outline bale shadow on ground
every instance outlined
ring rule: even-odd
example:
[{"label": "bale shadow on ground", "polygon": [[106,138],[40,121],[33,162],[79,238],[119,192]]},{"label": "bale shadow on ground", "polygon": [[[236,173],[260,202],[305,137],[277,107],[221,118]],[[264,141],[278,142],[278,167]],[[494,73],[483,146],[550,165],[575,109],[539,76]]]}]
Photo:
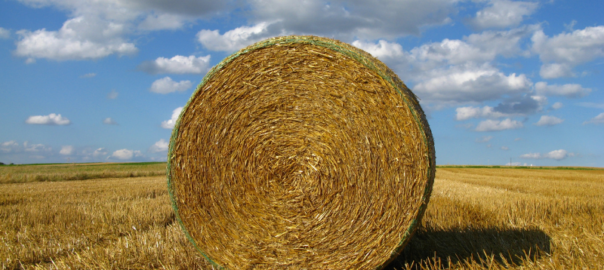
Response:
[{"label": "bale shadow on ground", "polygon": [[405,269],[405,265],[413,265],[418,266],[423,261],[434,259],[439,259],[446,268],[449,262],[454,263],[472,260],[479,263],[486,258],[485,254],[490,256],[495,255],[495,260],[500,264],[522,265],[524,259],[534,261],[544,254],[550,254],[550,237],[542,231],[536,228],[526,229],[502,229],[498,228],[439,230],[427,228],[419,228],[409,243],[397,258],[384,269],[392,270],[397,269]]}]

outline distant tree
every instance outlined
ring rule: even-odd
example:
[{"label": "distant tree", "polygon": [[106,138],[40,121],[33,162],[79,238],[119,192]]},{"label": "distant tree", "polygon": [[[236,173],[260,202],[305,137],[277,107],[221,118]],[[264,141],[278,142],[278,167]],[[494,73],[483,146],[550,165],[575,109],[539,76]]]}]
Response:
[{"label": "distant tree", "polygon": [[5,165],[4,163],[0,162],[0,166]]},{"label": "distant tree", "polygon": [[14,163],[10,163],[9,165],[14,165]]}]

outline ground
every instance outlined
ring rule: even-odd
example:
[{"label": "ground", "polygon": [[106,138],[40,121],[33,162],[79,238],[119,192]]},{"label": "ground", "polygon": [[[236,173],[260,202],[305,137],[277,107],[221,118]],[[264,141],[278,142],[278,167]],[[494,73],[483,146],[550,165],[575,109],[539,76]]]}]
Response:
[{"label": "ground", "polygon": [[[5,269],[66,269],[151,269],[213,269],[187,240],[175,219],[169,200],[166,184],[164,163],[147,164],[112,164],[0,166],[0,268]],[[438,167],[431,200],[420,227],[410,243],[401,254],[387,269],[439,269],[443,268],[464,269],[568,269],[573,268],[596,269],[604,265],[604,169],[592,168],[482,168]]]}]

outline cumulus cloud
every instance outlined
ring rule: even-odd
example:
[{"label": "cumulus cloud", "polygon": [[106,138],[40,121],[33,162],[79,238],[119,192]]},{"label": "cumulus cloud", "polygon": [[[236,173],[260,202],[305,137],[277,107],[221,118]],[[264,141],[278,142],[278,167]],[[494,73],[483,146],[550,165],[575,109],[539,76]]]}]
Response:
[{"label": "cumulus cloud", "polygon": [[10,38],[10,31],[4,28],[0,27],[0,39],[6,39]]},{"label": "cumulus cloud", "polygon": [[28,61],[33,61],[37,58],[44,58],[56,60],[79,60],[96,59],[112,55],[129,55],[138,51],[134,43],[128,40],[128,36],[141,32],[137,30],[151,30],[174,29],[180,28],[201,18],[208,18],[232,9],[240,7],[233,1],[208,1],[186,0],[178,1],[156,0],[152,1],[142,0],[123,0],[107,1],[85,0],[78,1],[68,0],[20,0],[21,3],[34,7],[51,7],[67,11],[69,18],[58,31],[40,29],[32,32],[24,30],[18,32],[20,39],[17,43],[16,55],[27,57]]},{"label": "cumulus cloud", "polygon": [[380,0],[376,2],[358,1],[337,1],[314,0],[291,2],[275,0],[252,0],[247,3],[250,7],[248,25],[238,27],[221,34],[218,30],[204,29],[197,33],[198,41],[209,50],[231,52],[263,39],[276,36],[290,34],[308,34],[331,37],[350,42],[355,38],[363,40],[372,40],[382,38],[391,39],[412,34],[419,34],[422,27],[444,24],[450,22],[449,14],[454,12],[456,1],[444,0],[410,0],[406,1]]},{"label": "cumulus cloud", "polygon": [[545,82],[539,82],[535,84],[535,89],[537,93],[541,95],[554,96],[564,96],[569,98],[573,98],[582,97],[588,95],[592,90],[589,88],[583,88],[580,84],[549,85]]},{"label": "cumulus cloud", "polygon": [[555,150],[548,153],[540,154],[542,153],[530,153],[524,154],[520,156],[521,158],[532,159],[548,159],[561,160],[567,158],[565,157],[570,157],[575,156],[575,153],[568,153],[566,150],[562,149],[558,149],[560,150]]},{"label": "cumulus cloud", "polygon": [[441,70],[434,70],[428,73],[430,77],[416,84],[413,90],[423,99],[440,101],[473,102],[480,102],[499,99],[505,95],[521,94],[529,91],[533,83],[523,74],[517,75],[514,73],[507,76],[500,71],[488,65],[472,68],[458,67],[453,67],[449,69]]},{"label": "cumulus cloud", "polygon": [[121,160],[130,160],[134,157],[141,157],[143,156],[141,152],[142,151],[137,150],[121,149],[119,150],[117,150],[112,153],[111,158],[113,158]]},{"label": "cumulus cloud", "polygon": [[151,92],[162,94],[166,94],[177,91],[182,92],[190,88],[191,88],[192,84],[190,80],[185,80],[178,82],[173,81],[170,77],[165,77],[154,81],[150,89]]},{"label": "cumulus cloud", "polygon": [[469,20],[470,25],[478,29],[493,28],[502,28],[519,25],[525,17],[531,15],[537,8],[539,4],[532,2],[515,1],[503,0],[489,0],[489,6],[477,12],[475,18]]},{"label": "cumulus cloud", "polygon": [[516,129],[521,128],[524,126],[521,122],[508,118],[506,119],[501,121],[497,120],[485,120],[480,122],[477,126],[475,130],[480,132],[493,131],[499,131],[511,129]]},{"label": "cumulus cloud", "polygon": [[195,57],[194,55],[186,56],[177,55],[169,59],[162,57],[160,57],[153,61],[148,61],[141,63],[138,67],[138,69],[150,74],[170,73],[171,74],[203,74],[207,72],[209,68],[210,55],[202,57]]},{"label": "cumulus cloud", "polygon": [[7,141],[0,144],[0,152],[5,153],[17,153],[21,152],[34,153],[39,153],[50,152],[52,151],[52,147],[41,144],[33,144],[26,141],[21,145],[17,141],[11,140],[12,141]]},{"label": "cumulus cloud", "polygon": [[23,143],[23,149],[27,152],[47,152],[52,151],[52,148],[48,146],[46,146],[42,144],[31,144],[27,141]]},{"label": "cumulus cloud", "polygon": [[563,103],[559,102],[555,102],[552,106],[552,109],[556,110],[561,108],[563,107]]},{"label": "cumulus cloud", "polygon": [[194,21],[186,16],[179,15],[173,14],[169,14],[163,13],[165,14],[150,14],[146,16],[146,17],[138,26],[139,29],[152,31],[153,30],[177,29],[182,28],[184,24],[188,21]]},{"label": "cumulus cloud", "polygon": [[111,125],[117,125],[117,121],[116,123],[112,118],[108,117],[109,118],[105,118],[103,121],[104,124]]},{"label": "cumulus cloud", "polygon": [[588,27],[582,30],[578,30],[568,33],[562,33],[550,38],[541,30],[536,31],[531,38],[533,43],[532,50],[539,55],[543,64],[540,71],[540,76],[547,79],[574,76],[572,68],[578,65],[592,61],[598,58],[604,57],[604,26],[597,26],[595,27]]},{"label": "cumulus cloud", "polygon": [[389,0],[367,1],[348,1],[338,0],[334,1],[314,0],[291,2],[276,0],[250,0],[251,10],[251,22],[275,22],[275,32],[292,32],[302,34],[310,34],[333,37],[347,41],[354,37],[367,40],[382,38],[394,38],[412,34],[419,34],[422,27],[444,24],[450,22],[449,14],[455,12],[455,5],[458,1],[442,0],[411,0],[403,1]]},{"label": "cumulus cloud", "polygon": [[587,124],[604,124],[604,113],[600,113],[600,114],[590,120],[583,123],[584,125]]},{"label": "cumulus cloud", "polygon": [[50,125],[68,125],[72,122],[70,120],[66,118],[61,116],[61,114],[56,114],[52,113],[48,115],[30,116],[26,121],[27,124],[31,124]]},{"label": "cumulus cloud", "polygon": [[509,150],[509,147],[505,146],[502,146],[501,149],[502,150],[506,151]]},{"label": "cumulus cloud", "polygon": [[389,42],[385,40],[379,40],[377,43],[368,42],[357,40],[350,44],[369,53],[373,56],[382,60],[390,58],[394,58],[403,57],[404,55],[403,49],[401,45],[397,43],[393,42]]},{"label": "cumulus cloud", "polygon": [[533,95],[524,95],[522,96],[518,96],[505,100],[499,104],[494,108],[494,111],[506,114],[511,116],[514,115],[518,116],[531,114],[536,112],[541,111],[548,101],[545,96]]},{"label": "cumulus cloud", "polygon": [[92,156],[96,158],[106,156],[108,153],[106,149],[104,148],[99,148],[93,151]]},{"label": "cumulus cloud", "polygon": [[59,153],[62,155],[71,155],[74,151],[74,147],[70,145],[66,145],[68,146],[62,146],[62,147]]},{"label": "cumulus cloud", "polygon": [[469,119],[474,118],[497,118],[506,117],[507,115],[503,113],[494,111],[494,108],[489,106],[485,106],[481,108],[477,107],[467,106],[469,107],[460,107],[456,109],[456,120],[460,121]]},{"label": "cumulus cloud", "polygon": [[444,104],[475,103],[490,100],[495,100],[505,97],[521,96],[530,93],[533,85],[530,79],[524,74],[505,74],[495,67],[493,61],[500,57],[527,56],[531,53],[520,48],[521,41],[540,29],[540,25],[529,25],[505,31],[485,31],[479,34],[474,34],[467,36],[460,40],[445,39],[440,42],[429,43],[413,48],[409,51],[405,51],[400,44],[383,40],[372,42],[357,40],[351,43],[357,47],[367,51],[388,64],[398,72],[407,83],[416,83],[412,88],[425,104]]},{"label": "cumulus cloud", "polygon": [[94,73],[86,73],[88,74],[81,75],[80,78],[91,78],[96,76],[98,74]]},{"label": "cumulus cloud", "polygon": [[271,33],[267,30],[270,23],[262,22],[252,26],[242,26],[228,31],[221,35],[218,30],[207,30],[205,29],[198,32],[196,36],[198,41],[206,48],[213,51],[221,51],[230,52],[238,50],[266,38],[278,35],[278,33]]},{"label": "cumulus cloud", "polygon": [[174,110],[173,111],[171,118],[171,119],[164,121],[161,123],[161,127],[166,129],[170,129],[174,128],[176,122],[183,108],[184,107],[179,107]]},{"label": "cumulus cloud", "polygon": [[161,152],[165,152],[168,150],[169,144],[168,142],[163,139],[161,139],[158,141],[149,148],[149,152],[154,153]]},{"label": "cumulus cloud", "polygon": [[552,126],[556,125],[561,124],[564,120],[554,116],[543,115],[535,125],[540,126]]},{"label": "cumulus cloud", "polygon": [[5,153],[9,153],[18,151],[20,144],[13,140],[9,141],[7,141],[0,144],[0,151]]},{"label": "cumulus cloud", "polygon": [[128,55],[136,53],[138,50],[134,44],[126,41],[121,37],[125,30],[122,24],[87,18],[81,16],[66,21],[58,31],[49,31],[42,29],[34,31],[22,30],[18,31],[19,39],[15,54],[29,59],[44,58],[55,60],[89,60],[102,58],[113,54],[122,55]]}]

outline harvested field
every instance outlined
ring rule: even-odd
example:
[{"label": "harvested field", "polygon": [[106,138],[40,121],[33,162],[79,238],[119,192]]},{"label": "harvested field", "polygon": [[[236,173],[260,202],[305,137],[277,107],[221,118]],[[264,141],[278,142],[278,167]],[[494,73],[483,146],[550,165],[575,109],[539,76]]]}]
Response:
[{"label": "harvested field", "polygon": [[[596,269],[604,265],[604,170],[572,170],[481,168],[438,168],[432,197],[421,226],[407,247],[387,269],[444,269],[566,269],[578,268]],[[186,239],[175,219],[171,209],[164,175],[155,177],[111,178],[50,182],[6,183],[0,185],[0,269],[151,269],[212,269]],[[103,165],[102,170],[112,171],[112,165]],[[35,173],[38,166],[23,166]],[[71,173],[69,168],[52,174]],[[1,177],[5,177],[5,168],[0,167]]]},{"label": "harvested field", "polygon": [[0,184],[9,183],[42,182],[53,181],[82,180],[104,178],[117,178],[136,177],[165,175],[165,163],[157,162],[150,162],[148,163],[93,163],[71,164],[50,164],[28,165],[0,166]]}]

